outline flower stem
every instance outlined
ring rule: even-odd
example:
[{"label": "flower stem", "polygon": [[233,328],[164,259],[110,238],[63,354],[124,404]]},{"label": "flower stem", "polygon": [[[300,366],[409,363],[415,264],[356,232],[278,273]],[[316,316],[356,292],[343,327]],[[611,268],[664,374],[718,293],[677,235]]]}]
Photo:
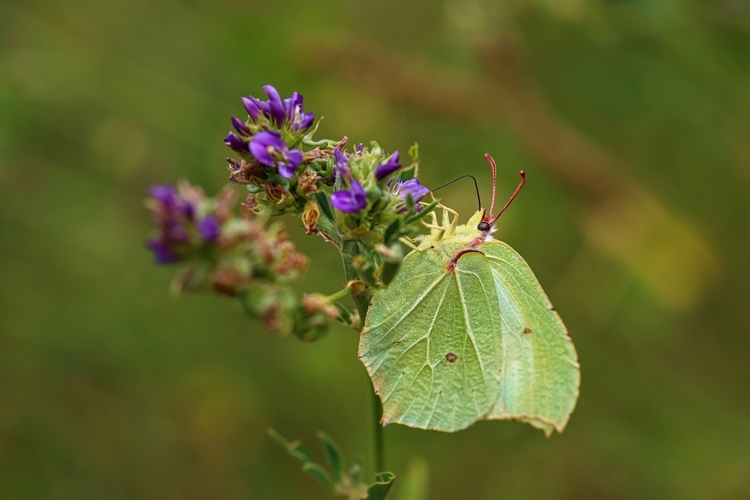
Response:
[{"label": "flower stem", "polygon": [[376,474],[385,471],[384,442],[384,430],[380,421],[383,410],[381,401],[379,396],[373,389],[372,394],[373,423],[374,437],[374,448],[375,458]]},{"label": "flower stem", "polygon": [[[374,449],[374,466],[376,474],[385,471],[384,446],[384,436],[383,427],[380,422],[383,410],[380,399],[373,388],[371,393],[372,395],[372,409]],[[359,254],[359,248],[356,241],[344,241],[341,250],[346,280],[348,281],[360,279],[352,264],[351,259]],[[371,293],[352,295],[352,298],[358,310],[360,317],[360,324],[363,324],[367,314]]]}]

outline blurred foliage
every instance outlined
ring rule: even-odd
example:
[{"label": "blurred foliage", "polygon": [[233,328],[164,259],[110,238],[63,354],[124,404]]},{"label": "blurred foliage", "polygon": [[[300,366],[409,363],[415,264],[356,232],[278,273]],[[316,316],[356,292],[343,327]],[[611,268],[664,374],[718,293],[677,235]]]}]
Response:
[{"label": "blurred foliage", "polygon": [[[185,177],[214,193],[227,179],[223,138],[230,127],[229,116],[242,112],[241,98],[272,82],[283,94],[300,91],[308,109],[325,116],[320,133],[332,137],[348,135],[351,143],[376,139],[389,151],[420,142],[421,179],[432,186],[468,172],[490,183],[483,152],[500,160],[501,193],[511,191],[522,168],[530,181],[502,222],[498,236],[524,255],[564,318],[579,352],[583,374],[580,402],[564,434],[550,439],[520,423],[481,423],[454,435],[389,426],[385,432],[388,469],[399,475],[418,454],[429,463],[429,499],[595,498],[726,499],[750,497],[750,114],[750,5],[738,0],[613,0],[487,0],[312,2],[7,0],[0,3],[0,498],[37,499],[326,498],[325,493],[265,436],[268,425],[312,443],[316,429],[325,429],[349,455],[369,450],[369,384],[356,355],[357,337],[343,325],[314,345],[270,336],[245,317],[236,303],[207,295],[171,300],[168,291],[169,270],[155,269],[143,244],[151,219],[141,204],[149,185]],[[312,261],[303,290],[330,293],[344,285],[338,254],[290,223],[293,236]],[[477,203],[469,182],[441,190],[444,202],[468,217]]]}]

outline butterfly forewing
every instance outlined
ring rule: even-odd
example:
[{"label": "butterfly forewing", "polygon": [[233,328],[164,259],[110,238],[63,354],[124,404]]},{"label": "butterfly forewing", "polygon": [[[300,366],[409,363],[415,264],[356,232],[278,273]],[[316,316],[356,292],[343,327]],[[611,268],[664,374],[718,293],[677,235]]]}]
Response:
[{"label": "butterfly forewing", "polygon": [[454,272],[450,272],[436,251],[426,250],[410,254],[405,260],[402,270],[388,288],[378,292],[368,313],[360,343],[359,354],[369,373],[384,405],[383,423],[400,423],[416,427],[450,431],[462,429],[486,415],[496,400],[499,389],[501,369],[499,300],[488,260],[481,254],[472,252],[460,258]]},{"label": "butterfly forewing", "polygon": [[498,241],[489,241],[479,245],[479,250],[485,254],[491,268],[499,302],[502,327],[502,365],[501,380],[497,400],[486,418],[521,420],[543,430],[548,435],[555,429],[562,432],[577,401],[580,378],[579,366],[574,346],[562,322],[526,262],[510,246]]}]

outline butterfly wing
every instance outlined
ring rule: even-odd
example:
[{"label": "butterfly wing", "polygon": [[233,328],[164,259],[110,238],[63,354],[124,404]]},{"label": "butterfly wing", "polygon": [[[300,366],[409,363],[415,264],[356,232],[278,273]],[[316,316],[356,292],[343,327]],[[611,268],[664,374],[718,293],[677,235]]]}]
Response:
[{"label": "butterfly wing", "polygon": [[502,367],[501,381],[496,401],[486,418],[519,420],[541,429],[549,436],[553,430],[562,432],[576,403],[580,382],[580,371],[574,346],[559,316],[555,311],[531,270],[522,257],[505,243],[493,240],[479,244],[479,250],[485,254],[491,270],[500,306]]},{"label": "butterfly wing", "polygon": [[389,287],[376,293],[366,319],[359,346],[359,357],[365,365],[384,406],[383,423],[400,423],[414,427],[446,431],[455,431],[466,427],[487,414],[498,394],[501,368],[498,298],[492,271],[487,259],[479,253],[469,253],[461,257],[454,273],[449,272],[437,252],[429,249],[411,253],[405,260],[401,270]]}]

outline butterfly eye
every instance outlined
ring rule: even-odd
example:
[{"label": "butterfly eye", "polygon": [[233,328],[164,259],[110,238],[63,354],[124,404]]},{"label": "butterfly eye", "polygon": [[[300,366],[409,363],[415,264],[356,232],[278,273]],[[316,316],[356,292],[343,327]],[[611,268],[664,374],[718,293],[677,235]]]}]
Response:
[{"label": "butterfly eye", "polygon": [[488,222],[484,221],[483,221],[479,223],[477,227],[478,230],[484,232],[489,231],[491,228],[490,224]]}]

